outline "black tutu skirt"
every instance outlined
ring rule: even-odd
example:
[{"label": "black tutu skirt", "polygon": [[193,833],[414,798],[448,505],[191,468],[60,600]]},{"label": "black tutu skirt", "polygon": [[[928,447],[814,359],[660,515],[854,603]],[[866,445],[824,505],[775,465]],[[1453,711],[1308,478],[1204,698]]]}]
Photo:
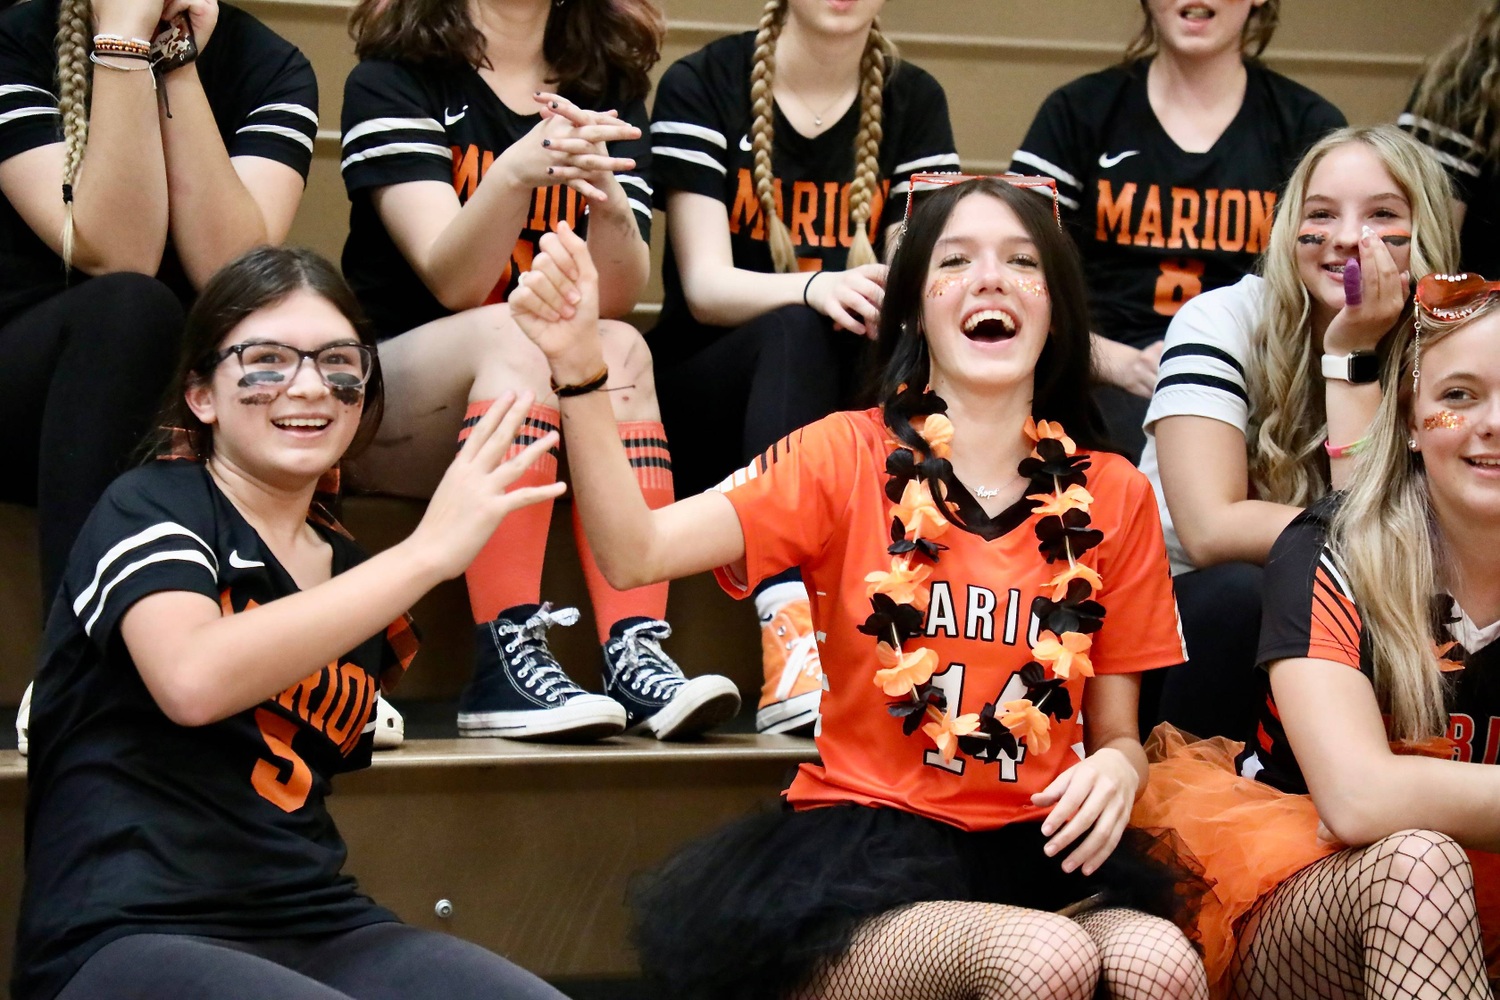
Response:
[{"label": "black tutu skirt", "polygon": [[635,878],[630,894],[635,940],[644,975],[662,996],[678,1000],[761,1000],[787,996],[847,950],[857,927],[871,917],[912,903],[942,900],[988,902],[1054,911],[1082,902],[1139,909],[1188,927],[1206,886],[1195,872],[1179,863],[1166,841],[1132,828],[1112,855],[1092,876],[1063,872],[1060,858],[1047,858],[1039,823],[1013,824],[993,831],[969,832],[906,811],[850,805],[795,811],[788,809],[749,816],[687,846],[657,869]]}]

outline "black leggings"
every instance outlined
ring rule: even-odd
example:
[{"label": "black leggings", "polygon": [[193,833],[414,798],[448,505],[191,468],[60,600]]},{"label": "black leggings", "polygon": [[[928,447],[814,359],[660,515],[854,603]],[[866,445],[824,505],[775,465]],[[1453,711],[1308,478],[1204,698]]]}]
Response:
[{"label": "black leggings", "polygon": [[688,496],[711,487],[789,433],[851,403],[869,340],[833,327],[830,320],[808,307],[794,305],[777,308],[733,330],[699,327],[694,333],[715,339],[699,347],[685,335],[674,337],[666,331],[652,332],[658,403],[672,449],[677,496]]},{"label": "black leggings", "polygon": [[168,934],[140,934],[117,939],[94,953],[58,995],[57,1000],[420,1000],[565,1000],[563,995],[533,975],[481,947],[458,938],[397,923],[378,923],[342,933],[305,938],[235,940]]},{"label": "black leggings", "polygon": [[175,366],[184,316],[179,299],[161,282],[139,274],[119,273],[86,280],[14,317],[0,329],[0,418],[12,447],[11,474],[0,489],[0,500],[38,507],[41,579],[44,614],[57,588],[77,533],[104,489],[133,462],[134,453],[158,409]]}]

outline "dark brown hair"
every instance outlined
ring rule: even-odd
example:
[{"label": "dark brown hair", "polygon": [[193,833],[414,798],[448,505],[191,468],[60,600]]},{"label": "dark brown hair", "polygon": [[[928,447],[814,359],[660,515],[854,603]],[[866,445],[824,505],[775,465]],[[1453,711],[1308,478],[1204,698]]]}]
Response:
[{"label": "dark brown hair", "polygon": [[[176,430],[186,430],[197,458],[207,459],[213,452],[212,429],[200,421],[186,403],[186,390],[212,376],[222,342],[238,325],[254,313],[275,306],[297,291],[308,290],[333,305],[352,325],[361,343],[374,348],[374,335],[355,296],[336,267],[310,249],[286,247],[261,247],[252,249],[217,272],[205,286],[187,316],[177,370],[157,422],[159,431],[150,445],[149,455],[171,454],[177,442]],[[374,437],[383,413],[383,378],[377,355],[365,391],[359,428],[344,457],[356,456]]]},{"label": "dark brown hair", "polygon": [[[1252,59],[1258,59],[1269,43],[1279,23],[1281,0],[1266,0],[1260,7],[1252,8],[1242,34],[1242,53]],[[1148,0],[1139,0],[1145,20],[1138,33],[1126,48],[1122,62],[1129,64],[1154,53],[1157,48],[1156,30],[1148,5]]]},{"label": "dark brown hair", "polygon": [[[626,102],[645,97],[651,88],[648,73],[660,57],[665,28],[663,15],[653,0],[567,0],[550,7],[543,43],[543,57],[557,78],[546,82],[560,93],[579,102]],[[466,0],[359,0],[350,18],[349,28],[359,59],[379,58],[421,65],[490,67],[484,34],[470,17]]]}]

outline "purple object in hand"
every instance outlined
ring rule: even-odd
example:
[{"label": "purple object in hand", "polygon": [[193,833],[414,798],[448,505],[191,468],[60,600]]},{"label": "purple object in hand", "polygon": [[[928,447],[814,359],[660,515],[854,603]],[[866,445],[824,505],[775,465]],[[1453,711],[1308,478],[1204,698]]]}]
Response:
[{"label": "purple object in hand", "polygon": [[1362,302],[1362,277],[1360,264],[1358,258],[1350,258],[1346,262],[1343,278],[1346,306],[1359,306]]}]

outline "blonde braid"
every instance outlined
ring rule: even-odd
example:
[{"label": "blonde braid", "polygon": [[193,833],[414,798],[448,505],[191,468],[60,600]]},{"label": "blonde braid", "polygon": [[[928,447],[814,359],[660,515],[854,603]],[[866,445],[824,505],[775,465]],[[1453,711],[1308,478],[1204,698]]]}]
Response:
[{"label": "blonde braid", "polygon": [[785,21],[787,0],[767,0],[758,27],[751,74],[753,177],[757,197],[761,206],[774,269],[778,272],[789,272],[797,269],[796,255],[788,228],[778,213],[774,193],[771,156],[774,134],[774,113],[773,86],[775,70],[775,47]]},{"label": "blonde braid", "polygon": [[879,180],[879,152],[883,137],[882,96],[888,59],[894,58],[894,51],[881,32],[877,20],[871,26],[862,60],[859,98],[860,102],[860,119],[854,145],[855,175],[849,190],[850,221],[854,226],[853,238],[847,258],[847,267],[854,267],[878,262],[867,227],[873,208],[873,195]]},{"label": "blonde braid", "polygon": [[88,106],[91,77],[91,65],[88,60],[91,19],[91,0],[62,0],[59,10],[59,24],[56,40],[58,56],[59,109],[64,128],[65,155],[63,189],[65,215],[62,234],[62,258],[66,270],[71,268],[75,242],[72,190],[84,155],[88,136]]}]

